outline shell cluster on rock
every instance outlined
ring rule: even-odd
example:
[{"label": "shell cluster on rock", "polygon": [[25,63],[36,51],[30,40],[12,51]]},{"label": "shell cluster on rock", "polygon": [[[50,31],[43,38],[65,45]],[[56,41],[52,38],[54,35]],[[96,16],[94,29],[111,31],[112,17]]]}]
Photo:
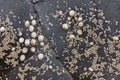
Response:
[{"label": "shell cluster on rock", "polygon": [[[4,8],[0,10],[0,71],[1,71],[0,75],[0,79],[5,80],[62,80],[109,80],[106,77],[110,76],[112,80],[119,80],[116,78],[120,76],[120,33],[119,29],[113,29],[115,30],[112,34],[113,24],[117,25],[120,22],[116,20],[113,21],[108,19],[107,18],[104,10],[94,7],[98,4],[93,1],[75,0],[77,1],[71,0],[62,0],[64,1],[58,0],[26,0],[22,2],[16,1],[15,5],[11,5],[13,0],[10,1],[10,6],[11,4],[10,10],[6,5],[6,9],[2,4],[9,4],[9,1],[2,0],[0,3],[0,8]],[[20,8],[21,11],[17,11],[16,7]],[[117,77],[112,76],[117,75]],[[27,12],[23,12],[23,10]]]}]

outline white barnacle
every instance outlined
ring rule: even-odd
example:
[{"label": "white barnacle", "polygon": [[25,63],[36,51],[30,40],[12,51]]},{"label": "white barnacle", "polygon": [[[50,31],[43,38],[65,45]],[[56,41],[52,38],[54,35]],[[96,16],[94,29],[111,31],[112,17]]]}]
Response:
[{"label": "white barnacle", "polygon": [[25,46],[29,46],[30,45],[30,41],[31,40],[27,39],[25,41]]},{"label": "white barnacle", "polygon": [[82,35],[82,30],[77,30],[77,34],[79,35]]},{"label": "white barnacle", "polygon": [[44,58],[44,55],[41,53],[38,54],[38,59],[41,60]]},{"label": "white barnacle", "polygon": [[94,45],[94,42],[91,42],[88,44],[93,45]]},{"label": "white barnacle", "polygon": [[71,34],[69,36],[70,39],[75,39],[75,35]]},{"label": "white barnacle", "polygon": [[16,48],[14,47],[13,46],[11,50],[14,51],[15,51]]},{"label": "white barnacle", "polygon": [[30,14],[30,19],[33,20],[35,18],[31,15]]},{"label": "white barnacle", "polygon": [[71,19],[71,17],[67,17],[67,20],[70,21]]},{"label": "white barnacle", "polygon": [[19,43],[24,43],[24,38],[22,37],[20,38],[19,39]]},{"label": "white barnacle", "polygon": [[32,20],[32,22],[31,22],[34,27],[37,23],[36,20]]},{"label": "white barnacle", "polygon": [[43,35],[39,35],[38,38],[38,39],[40,42],[44,41],[44,36]]},{"label": "white barnacle", "polygon": [[31,41],[31,45],[34,46],[35,46],[37,41],[35,40],[37,39],[32,39]]},{"label": "white barnacle", "polygon": [[1,27],[0,30],[0,32],[4,32],[6,30],[5,27]]},{"label": "white barnacle", "polygon": [[27,53],[28,52],[28,48],[24,47],[23,49],[22,47],[22,53]]},{"label": "white barnacle", "polygon": [[80,17],[79,16],[78,21],[82,21],[83,19],[84,18]]},{"label": "white barnacle", "polygon": [[51,65],[49,65],[49,69],[53,69],[53,66]]},{"label": "white barnacle", "polygon": [[113,39],[114,41],[118,41],[119,39],[119,37],[118,36],[114,36]]},{"label": "white barnacle", "polygon": [[65,22],[62,26],[62,27],[64,30],[68,30],[69,29],[69,25],[66,23]]},{"label": "white barnacle", "polygon": [[90,67],[87,69],[92,72],[94,70]]},{"label": "white barnacle", "polygon": [[32,38],[36,38],[37,37],[37,33],[36,32],[32,32],[31,35]]},{"label": "white barnacle", "polygon": [[18,36],[22,36],[24,34],[22,32],[18,32]]},{"label": "white barnacle", "polygon": [[69,13],[69,14],[71,17],[75,16],[75,12],[76,13],[74,10],[70,10]]},{"label": "white barnacle", "polygon": [[21,55],[20,57],[20,61],[24,61],[26,57],[24,56],[26,55]]},{"label": "white barnacle", "polygon": [[30,22],[29,21],[25,21],[25,26],[28,27],[30,26]]},{"label": "white barnacle", "polygon": [[39,1],[37,0],[33,0],[33,3],[37,3]]},{"label": "white barnacle", "polygon": [[29,26],[29,31],[32,32],[34,31],[34,26],[32,25]]},{"label": "white barnacle", "polygon": [[40,46],[44,47],[43,46],[45,45],[44,42],[40,42]]},{"label": "white barnacle", "polygon": [[63,15],[63,11],[58,11],[58,15],[62,16]]},{"label": "white barnacle", "polygon": [[30,51],[34,53],[36,50],[36,48],[35,47],[32,47],[31,46]]},{"label": "white barnacle", "polygon": [[78,27],[83,27],[84,25],[84,23],[83,22],[79,22],[78,25]]}]

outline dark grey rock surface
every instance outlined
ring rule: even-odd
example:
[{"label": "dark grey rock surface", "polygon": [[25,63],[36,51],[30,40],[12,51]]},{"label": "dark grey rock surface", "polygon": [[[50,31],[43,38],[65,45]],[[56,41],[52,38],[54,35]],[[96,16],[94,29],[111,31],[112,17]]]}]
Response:
[{"label": "dark grey rock surface", "polygon": [[[12,26],[16,29],[19,28],[23,28],[23,36],[26,38],[30,38],[30,32],[26,30],[25,26],[24,25],[25,20],[30,20],[29,14],[35,15],[35,19],[37,22],[36,32],[38,32],[38,34],[43,34],[45,35],[45,43],[47,47],[47,49],[42,47],[38,45],[34,46],[38,49],[37,50],[34,54],[29,51],[26,55],[26,60],[23,62],[19,61],[19,59],[15,59],[19,62],[18,63],[14,68],[10,63],[9,65],[4,62],[6,58],[4,56],[4,59],[0,59],[0,76],[1,80],[56,80],[119,80],[120,76],[119,67],[120,61],[119,57],[120,49],[120,41],[116,42],[112,41],[112,36],[116,36],[117,34],[120,39],[120,33],[119,35],[120,26],[119,28],[120,22],[120,0],[38,0],[38,2],[36,2],[32,3],[32,0],[1,0],[0,3],[0,10],[1,10],[0,14],[1,15],[4,21],[8,15],[10,19],[13,24]],[[78,41],[74,41],[76,45],[69,48],[68,46],[70,42],[66,40],[66,36],[68,35],[67,31],[66,31],[61,28],[62,24],[66,22],[68,14],[66,12],[63,18],[60,17],[56,18],[53,15],[58,11],[69,12],[69,8],[70,8],[81,14],[83,18],[85,28],[81,29],[84,31],[80,39],[84,40],[80,42]],[[94,39],[95,35],[91,36],[89,34],[89,29],[93,31],[93,33],[97,34],[97,36],[101,33],[102,33],[99,38],[100,39],[105,41],[101,41],[95,38]],[[45,56],[42,61],[38,59],[38,53],[41,53]],[[69,28],[68,32],[72,32],[75,34],[73,30],[76,26],[72,24],[70,30]],[[88,43],[93,41],[95,45],[91,46]],[[85,52],[87,54],[86,50],[87,51],[88,51],[90,55],[86,58]],[[3,37],[0,36],[0,41],[2,44]],[[89,71],[89,67],[93,67],[93,71]],[[74,49],[78,51],[78,54],[74,53]],[[92,22],[95,18],[97,21],[97,23]],[[37,30],[37,28],[41,28],[40,33]],[[8,54],[12,51],[8,50],[7,52]],[[64,52],[66,48],[67,52]],[[18,56],[22,55],[20,53]],[[116,68],[117,64],[119,66]],[[0,45],[1,48],[3,46],[1,45]],[[31,46],[27,47],[30,48]],[[90,53],[89,51],[91,48]],[[10,12],[13,11],[13,13]],[[107,29],[110,28],[110,30]],[[18,41],[18,39],[15,40]],[[101,20],[102,22],[99,21]]]}]

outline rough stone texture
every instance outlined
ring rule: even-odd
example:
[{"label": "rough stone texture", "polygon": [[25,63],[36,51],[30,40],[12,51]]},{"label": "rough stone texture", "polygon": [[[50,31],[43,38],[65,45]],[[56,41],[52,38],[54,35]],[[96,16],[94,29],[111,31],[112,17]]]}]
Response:
[{"label": "rough stone texture", "polygon": [[[119,33],[120,27],[119,28],[120,21],[119,17],[120,15],[120,3],[119,5],[120,0],[37,0],[28,0],[24,1],[14,0],[8,1],[10,0],[1,0],[0,3],[0,9],[4,9],[0,11],[0,15],[3,19],[2,21],[6,20],[6,15],[8,15],[10,19],[11,22],[13,22],[12,26],[16,29],[18,28],[22,28],[23,30],[23,34],[25,38],[30,38],[29,31],[27,31],[24,25],[25,20],[29,20],[30,21],[29,13],[36,16],[35,17],[36,22],[37,20],[37,24],[36,28],[40,28],[40,30],[34,30],[40,34],[44,34],[45,36],[45,46],[43,47],[36,45],[37,50],[36,52],[31,54],[30,50],[26,55],[26,58],[24,62],[20,62],[17,58],[18,63],[17,65],[13,67],[13,65],[7,64],[4,62],[6,58],[0,59],[0,71],[2,71],[0,78],[2,80],[8,79],[13,80],[48,80],[119,80],[120,76],[119,67],[120,67],[119,56],[120,58],[119,52],[120,54],[120,40],[116,41],[115,41],[111,38],[114,36],[118,36],[120,39],[120,31]],[[83,32],[82,36],[78,37],[79,40],[77,41],[76,33],[74,32],[74,28],[76,30],[74,23],[73,23],[68,31],[66,31],[61,28],[62,24],[67,22],[67,16],[69,16],[68,13],[70,8],[75,11],[79,13],[83,18],[84,25],[82,29],[81,29]],[[75,33],[75,41],[70,41],[72,40],[67,39],[68,36],[69,38],[69,32]],[[57,11],[62,11],[66,13],[62,15],[64,16],[63,17],[59,16],[60,17],[55,18]],[[39,53],[40,53],[44,54],[44,59],[39,61],[37,57]],[[95,43],[92,46],[89,44],[91,41]],[[72,43],[69,42],[71,42],[76,46],[68,46]],[[8,13],[11,11],[15,12],[13,13],[15,14]],[[0,37],[0,41],[2,41],[3,40],[1,36]],[[19,19],[14,16],[20,17],[20,19]],[[0,50],[2,46],[3,45],[0,45]],[[22,55],[21,54],[20,52],[18,56]],[[27,47],[30,48],[31,46]],[[21,21],[21,23],[18,22]],[[10,53],[10,51],[7,52]]]}]

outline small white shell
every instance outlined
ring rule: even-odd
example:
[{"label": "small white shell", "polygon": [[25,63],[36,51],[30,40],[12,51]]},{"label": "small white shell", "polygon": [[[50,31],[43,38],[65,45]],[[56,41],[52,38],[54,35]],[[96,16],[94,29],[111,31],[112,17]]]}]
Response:
[{"label": "small white shell", "polygon": [[31,40],[27,39],[25,41],[25,46],[29,46],[30,45],[30,41]]},{"label": "small white shell", "polygon": [[6,30],[5,27],[1,27],[0,30],[0,32],[4,32]]},{"label": "small white shell", "polygon": [[31,47],[30,51],[34,53],[36,50],[36,48],[35,47]]},{"label": "small white shell", "polygon": [[58,14],[58,15],[62,16],[63,15],[63,11],[59,11]]},{"label": "small white shell", "polygon": [[25,47],[22,49],[22,53],[27,53],[28,52],[28,48]]},{"label": "small white shell", "polygon": [[114,41],[118,41],[119,39],[119,37],[115,36],[113,38]]},{"label": "small white shell", "polygon": [[25,26],[28,27],[30,26],[30,22],[29,21],[25,21]]},{"label": "small white shell", "polygon": [[62,27],[64,30],[68,30],[69,29],[69,25],[65,23],[62,25]]},{"label": "small white shell", "polygon": [[75,35],[71,34],[70,34],[69,38],[71,39],[75,39]]},{"label": "small white shell", "polygon": [[18,35],[21,36],[22,36],[22,32],[19,32]]},{"label": "small white shell", "polygon": [[20,61],[24,61],[26,57],[24,56],[26,55],[21,55],[20,57]]},{"label": "small white shell", "polygon": [[72,17],[67,17],[67,21],[68,19],[70,22],[71,18]]},{"label": "small white shell", "polygon": [[38,59],[41,60],[44,58],[44,55],[41,53],[38,54]]},{"label": "small white shell", "polygon": [[82,35],[82,30],[77,30],[77,34],[79,35]]},{"label": "small white shell", "polygon": [[19,43],[23,43],[24,42],[24,38],[22,37],[20,38],[19,39]]},{"label": "small white shell", "polygon": [[40,45],[41,46],[43,47],[44,46],[44,42],[41,42]]},{"label": "small white shell", "polygon": [[77,13],[73,10],[71,10],[70,12],[69,10],[69,14],[71,17],[75,16],[75,13]]},{"label": "small white shell", "polygon": [[34,31],[34,26],[30,25],[29,27],[29,31],[32,32]]},{"label": "small white shell", "polygon": [[79,16],[78,21],[82,21],[83,19],[84,18],[80,17]]},{"label": "small white shell", "polygon": [[51,65],[49,65],[49,69],[53,69],[53,66]]},{"label": "small white shell", "polygon": [[93,45],[94,45],[94,42],[91,42],[88,44]]},{"label": "small white shell", "polygon": [[34,27],[37,23],[36,20],[32,20],[32,22],[31,22]]},{"label": "small white shell", "polygon": [[31,41],[31,45],[34,46],[35,46],[37,41],[35,40],[37,39],[32,39]]},{"label": "small white shell", "polygon": [[91,68],[91,67],[87,69],[92,72],[94,70]]},{"label": "small white shell", "polygon": [[32,38],[36,38],[37,37],[37,33],[36,32],[32,32],[31,35]]},{"label": "small white shell", "polygon": [[83,22],[79,22],[78,25],[79,27],[83,27],[84,23]]},{"label": "small white shell", "polygon": [[38,39],[40,42],[44,41],[44,36],[43,35],[39,35],[38,38]]},{"label": "small white shell", "polygon": [[10,50],[15,51],[16,48],[14,47]]},{"label": "small white shell", "polygon": [[35,18],[31,15],[30,18],[32,20]]}]

